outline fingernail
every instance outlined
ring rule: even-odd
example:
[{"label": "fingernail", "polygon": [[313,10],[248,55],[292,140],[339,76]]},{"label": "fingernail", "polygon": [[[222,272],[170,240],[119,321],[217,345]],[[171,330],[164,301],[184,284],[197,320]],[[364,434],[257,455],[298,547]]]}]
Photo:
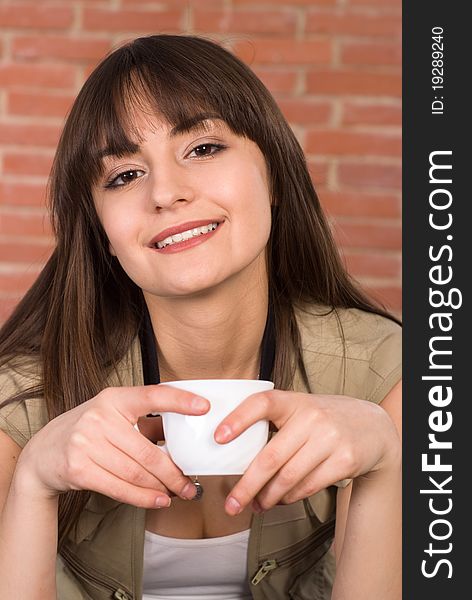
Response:
[{"label": "fingernail", "polygon": [[156,507],[160,508],[165,507],[169,507],[171,503],[171,501],[170,497],[166,496],[160,496],[156,498],[155,503]]},{"label": "fingernail", "polygon": [[222,443],[229,439],[231,435],[231,428],[227,425],[226,424],[219,427],[217,432],[215,434],[215,441],[218,443]]},{"label": "fingernail", "polygon": [[193,409],[198,410],[203,410],[207,409],[208,405],[208,401],[204,398],[199,396],[195,396],[192,400],[192,405]]},{"label": "fingernail", "polygon": [[226,508],[229,513],[233,515],[236,515],[240,513],[242,509],[240,504],[239,503],[235,498],[231,497],[229,497],[226,502]]},{"label": "fingernail", "polygon": [[195,485],[189,482],[184,487],[181,493],[181,497],[184,499],[190,500],[194,498],[197,494],[197,490]]}]

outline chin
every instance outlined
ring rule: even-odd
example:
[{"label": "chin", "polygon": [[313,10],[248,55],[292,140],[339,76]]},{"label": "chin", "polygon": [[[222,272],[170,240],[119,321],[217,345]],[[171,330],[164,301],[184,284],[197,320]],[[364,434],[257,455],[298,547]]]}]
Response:
[{"label": "chin", "polygon": [[162,297],[175,297],[179,298],[188,297],[194,297],[206,294],[223,282],[223,279],[217,277],[213,274],[208,274],[205,276],[201,275],[197,278],[195,275],[187,277],[181,277],[168,282],[165,288],[160,286],[159,289],[150,289],[149,292],[154,295]]}]

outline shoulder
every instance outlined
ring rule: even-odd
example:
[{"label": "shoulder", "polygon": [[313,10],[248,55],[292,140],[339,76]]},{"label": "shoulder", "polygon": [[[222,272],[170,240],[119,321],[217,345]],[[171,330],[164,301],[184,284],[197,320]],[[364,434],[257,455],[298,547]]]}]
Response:
[{"label": "shoulder", "polygon": [[320,393],[331,393],[344,394],[367,399],[379,403],[401,377],[401,327],[393,321],[383,316],[356,309],[333,309],[319,305],[299,307],[295,312],[300,333],[302,352],[308,375],[313,380],[314,390]]},{"label": "shoulder", "polygon": [[[0,367],[0,429],[4,431],[18,444],[22,447],[49,421],[47,406],[42,394],[42,370],[40,362],[24,358],[19,357]],[[117,366],[108,376],[105,387],[141,385],[143,380],[139,341],[135,339],[128,351]]]},{"label": "shoulder", "polygon": [[40,395],[41,379],[39,362],[18,358],[0,367],[0,428],[4,431],[22,448],[27,442],[47,421],[47,411],[44,403]]},{"label": "shoulder", "polygon": [[399,348],[401,344],[401,336],[402,328],[395,322],[385,317],[357,309],[333,309],[319,305],[312,305],[297,308],[295,312],[304,350],[350,357],[351,359],[370,360],[386,344],[393,349]]}]

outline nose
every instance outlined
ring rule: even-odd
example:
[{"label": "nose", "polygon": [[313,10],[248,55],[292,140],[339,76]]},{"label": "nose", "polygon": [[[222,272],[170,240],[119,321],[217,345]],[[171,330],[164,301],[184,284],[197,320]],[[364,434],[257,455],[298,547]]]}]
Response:
[{"label": "nose", "polygon": [[175,203],[189,202],[193,200],[194,196],[194,190],[188,174],[183,166],[179,165],[176,161],[167,161],[158,165],[153,170],[152,176],[151,201],[153,209],[157,210],[171,208]]}]

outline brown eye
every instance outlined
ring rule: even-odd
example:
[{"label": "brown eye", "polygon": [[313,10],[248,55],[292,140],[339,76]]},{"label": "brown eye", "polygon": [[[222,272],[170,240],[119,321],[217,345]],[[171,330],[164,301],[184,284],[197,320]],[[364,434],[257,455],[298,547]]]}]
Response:
[{"label": "brown eye", "polygon": [[190,152],[189,156],[195,155],[197,158],[204,157],[208,157],[212,156],[226,148],[226,146],[220,144],[208,143],[204,143],[206,144],[201,144],[197,146]]},{"label": "brown eye", "polygon": [[122,174],[121,177],[124,182],[128,182],[136,178],[137,174],[137,171],[132,170]]},{"label": "brown eye", "polygon": [[195,149],[195,153],[200,156],[205,155],[211,154],[212,152],[212,145],[208,144],[203,144],[205,145],[201,145],[196,148]]},{"label": "brown eye", "polygon": [[130,183],[144,174],[144,172],[140,170],[136,169],[131,169],[121,173],[106,183],[105,188],[111,188],[120,187]]}]

